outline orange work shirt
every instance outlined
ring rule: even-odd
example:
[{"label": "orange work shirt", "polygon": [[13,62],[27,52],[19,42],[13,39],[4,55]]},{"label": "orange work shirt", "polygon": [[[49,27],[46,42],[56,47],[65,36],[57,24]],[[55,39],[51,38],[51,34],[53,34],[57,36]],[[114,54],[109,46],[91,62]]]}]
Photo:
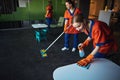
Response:
[{"label": "orange work shirt", "polygon": [[[75,34],[80,32],[76,30],[71,24],[73,23],[72,22],[73,16],[77,14],[81,14],[81,10],[79,8],[75,8],[72,14],[70,11],[70,9],[67,9],[64,14],[64,19],[69,21],[66,23],[68,24],[64,25],[64,32],[70,34]],[[68,30],[68,27],[70,28]],[[70,26],[71,25],[71,27],[69,27]]]},{"label": "orange work shirt", "polygon": [[118,49],[118,47],[114,39],[113,34],[111,30],[107,25],[106,23],[99,21],[94,21],[94,24],[90,27],[90,31],[88,35],[89,36],[92,38],[93,42],[93,46],[95,49],[95,46],[100,46],[100,48],[98,52],[105,54],[106,54],[112,51],[117,51]]},{"label": "orange work shirt", "polygon": [[[52,18],[53,13],[52,9],[53,9],[52,5],[47,5],[46,9],[46,13],[45,17],[48,18]],[[47,12],[48,10],[48,14]]]}]

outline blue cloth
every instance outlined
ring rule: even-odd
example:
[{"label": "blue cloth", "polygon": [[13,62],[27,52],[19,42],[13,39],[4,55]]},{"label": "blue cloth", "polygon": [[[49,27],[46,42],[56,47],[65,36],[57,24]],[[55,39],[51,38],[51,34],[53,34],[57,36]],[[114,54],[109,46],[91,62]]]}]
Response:
[{"label": "blue cloth", "polygon": [[67,34],[65,32],[64,41],[64,47],[67,47],[68,49],[69,45],[69,39],[71,35],[75,36],[74,37],[73,43],[73,47],[76,48],[78,44],[78,34]]}]

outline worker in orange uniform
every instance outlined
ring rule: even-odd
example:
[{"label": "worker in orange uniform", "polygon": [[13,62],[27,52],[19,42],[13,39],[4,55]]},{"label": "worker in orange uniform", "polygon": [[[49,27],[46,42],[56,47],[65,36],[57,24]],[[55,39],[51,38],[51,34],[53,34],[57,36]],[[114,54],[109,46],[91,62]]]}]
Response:
[{"label": "worker in orange uniform", "polygon": [[48,25],[48,30],[50,27],[51,22],[52,23],[53,9],[52,2],[50,1],[47,2],[49,3],[46,7],[46,12],[45,16],[47,25]]},{"label": "worker in orange uniform", "polygon": [[64,14],[65,23],[64,26],[64,34],[65,32],[64,39],[64,47],[61,49],[62,51],[69,50],[69,37],[72,35],[74,35],[74,39],[73,44],[72,52],[75,52],[76,49],[78,44],[78,35],[79,31],[76,30],[72,25],[72,20],[73,16],[77,14],[81,14],[81,10],[79,8],[73,7],[75,6],[73,1],[69,0],[66,0],[65,4],[67,9]]},{"label": "worker in orange uniform", "polygon": [[94,58],[103,58],[110,54],[111,50],[112,51],[116,52],[118,49],[118,47],[115,40],[113,36],[113,33],[106,23],[100,21],[86,20],[84,19],[82,15],[76,15],[75,17],[74,15],[73,21],[73,25],[76,29],[77,30],[81,32],[85,32],[88,36],[88,38],[81,44],[83,45],[78,46],[78,49],[82,50],[84,48],[88,45],[91,40],[93,41],[93,48],[94,48],[92,52],[85,58],[77,62],[77,64],[81,66],[85,66],[90,63],[93,59]]}]

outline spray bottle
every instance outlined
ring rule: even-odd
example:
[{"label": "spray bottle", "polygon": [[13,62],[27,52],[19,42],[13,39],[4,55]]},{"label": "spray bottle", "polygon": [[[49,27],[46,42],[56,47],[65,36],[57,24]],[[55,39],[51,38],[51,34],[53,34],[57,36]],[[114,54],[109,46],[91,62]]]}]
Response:
[{"label": "spray bottle", "polygon": [[79,50],[79,55],[80,57],[84,57],[85,55],[85,53],[83,49],[81,50]]},{"label": "spray bottle", "polygon": [[[82,50],[79,50],[79,55],[80,57],[84,57],[85,55],[84,49],[80,49]],[[77,46],[81,46],[83,44],[81,43]]]}]

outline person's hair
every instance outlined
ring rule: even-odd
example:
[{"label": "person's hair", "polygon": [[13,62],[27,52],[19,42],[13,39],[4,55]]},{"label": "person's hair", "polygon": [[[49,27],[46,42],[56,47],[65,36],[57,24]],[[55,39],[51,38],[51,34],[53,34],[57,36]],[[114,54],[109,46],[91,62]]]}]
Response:
[{"label": "person's hair", "polygon": [[72,23],[74,22],[78,22],[86,24],[89,23],[87,19],[84,18],[83,14],[75,14],[77,15],[73,16]]},{"label": "person's hair", "polygon": [[66,0],[66,2],[69,2],[67,3],[72,4],[72,7],[75,7],[74,1],[70,0]]},{"label": "person's hair", "polygon": [[51,4],[52,4],[52,1],[49,0],[48,3]]},{"label": "person's hair", "polygon": [[83,22],[84,20],[84,18],[82,14],[77,14],[73,17],[73,21],[71,22]]}]

